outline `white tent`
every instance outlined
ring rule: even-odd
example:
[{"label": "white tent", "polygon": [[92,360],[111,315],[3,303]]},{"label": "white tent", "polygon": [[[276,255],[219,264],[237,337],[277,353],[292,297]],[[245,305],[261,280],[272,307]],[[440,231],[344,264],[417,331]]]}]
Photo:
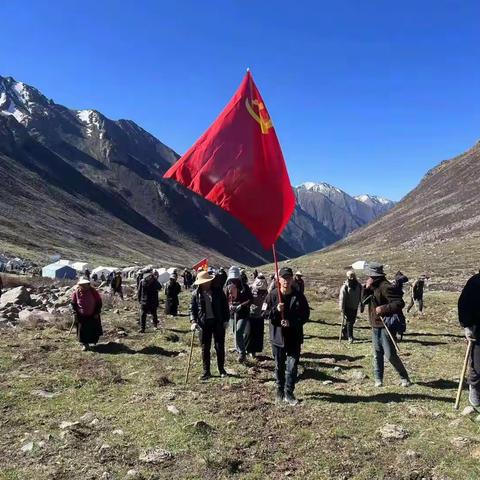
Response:
[{"label": "white tent", "polygon": [[364,270],[365,267],[367,262],[365,261],[356,261],[351,265],[352,269],[357,270]]},{"label": "white tent", "polygon": [[74,263],[72,261],[64,259],[61,259],[56,262],[53,262],[57,265],[66,265],[70,266]]},{"label": "white tent", "polygon": [[85,270],[91,270],[91,266],[89,263],[85,262],[75,262],[70,265],[70,266],[76,270],[78,272],[85,272]]},{"label": "white tent", "polygon": [[110,273],[114,272],[116,269],[111,267],[107,267],[99,266],[92,270],[91,275],[97,274],[96,275],[99,277],[101,277],[102,273],[107,277]]},{"label": "white tent", "polygon": [[172,267],[171,267],[167,269],[167,272],[170,274],[177,273],[177,270],[179,269]]},{"label": "white tent", "polygon": [[155,271],[157,271],[159,275],[158,280],[158,282],[163,284],[164,283],[168,282],[168,281],[170,277],[170,273],[164,268],[160,268]]}]

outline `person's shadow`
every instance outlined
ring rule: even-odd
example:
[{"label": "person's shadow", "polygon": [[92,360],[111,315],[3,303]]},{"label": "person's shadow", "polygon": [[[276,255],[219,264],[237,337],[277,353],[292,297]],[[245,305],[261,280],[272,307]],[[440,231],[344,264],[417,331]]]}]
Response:
[{"label": "person's shadow", "polygon": [[167,350],[161,347],[152,345],[143,348],[139,350],[134,350],[124,344],[116,342],[110,342],[103,344],[99,344],[91,348],[91,350],[97,353],[104,354],[109,354],[113,355],[122,354],[134,354],[155,355],[159,355],[163,356],[172,357],[178,356],[180,352]]},{"label": "person's shadow", "polygon": [[453,401],[452,397],[442,397],[424,394],[408,393],[403,393],[389,392],[363,396],[359,395],[348,395],[325,392],[311,392],[306,394],[306,396],[314,400],[324,401],[332,403],[344,403],[348,404],[365,403],[387,403],[394,402],[398,403],[410,400],[432,400],[447,403],[452,403]]}]

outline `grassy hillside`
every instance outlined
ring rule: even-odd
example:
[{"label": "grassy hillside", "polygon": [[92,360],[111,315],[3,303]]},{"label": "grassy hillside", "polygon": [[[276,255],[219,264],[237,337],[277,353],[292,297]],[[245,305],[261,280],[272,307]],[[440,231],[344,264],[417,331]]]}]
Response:
[{"label": "grassy hillside", "polygon": [[[357,327],[358,344],[338,343],[339,319],[334,301],[321,301],[314,291],[307,292],[313,307],[311,322],[307,324],[298,395],[302,402],[297,408],[274,405],[273,365],[268,345],[261,360],[240,367],[231,353],[227,357],[227,368],[233,375],[227,379],[214,378],[206,384],[196,380],[201,371],[200,353],[197,340],[190,384],[184,384],[190,337],[187,318],[167,319],[165,333],[136,334],[136,305],[132,302],[108,304],[104,316],[104,342],[93,352],[81,353],[73,336],[59,328],[2,330],[0,341],[0,440],[0,480],[49,479],[54,480],[143,478],[148,479],[373,479],[476,479],[480,477],[478,426],[473,417],[464,417],[452,410],[456,384],[466,346],[455,318],[456,294],[443,292],[427,293],[425,317],[410,317],[407,336],[401,345],[402,357],[416,385],[408,389],[401,388],[392,369],[387,365],[384,389],[374,389],[372,381],[370,331],[363,317]],[[165,448],[172,455],[156,464],[139,460],[144,449]],[[405,429],[405,439],[385,440],[379,432],[388,423]],[[189,296],[183,292],[181,311],[185,312]],[[39,396],[39,390],[53,395],[53,399]],[[61,422],[80,422],[66,428]],[[132,468],[138,475],[125,476]],[[118,335],[123,328],[128,336]]]}]

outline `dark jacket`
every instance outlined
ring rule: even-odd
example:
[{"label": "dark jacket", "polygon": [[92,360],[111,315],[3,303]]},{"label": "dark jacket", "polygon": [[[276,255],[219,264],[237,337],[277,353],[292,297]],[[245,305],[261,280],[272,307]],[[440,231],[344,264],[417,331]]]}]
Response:
[{"label": "dark jacket", "polygon": [[266,297],[264,307],[264,318],[270,320],[270,340],[272,345],[280,347],[298,346],[303,343],[303,326],[309,319],[310,310],[307,299],[302,293],[297,290],[293,289],[291,294],[282,298],[285,304],[284,311],[285,317],[290,323],[290,327],[281,327],[281,313],[277,310],[278,300],[278,291],[275,287]]},{"label": "dark jacket", "polygon": [[381,328],[384,326],[380,317],[376,312],[376,307],[382,307],[381,317],[391,316],[394,314],[402,314],[402,310],[405,304],[402,298],[402,295],[397,288],[388,282],[385,277],[379,277],[379,279],[375,281],[372,287],[363,289],[362,302],[369,305],[369,317],[372,328]]},{"label": "dark jacket", "polygon": [[114,275],[112,279],[111,278],[110,286],[113,290],[117,291],[121,289],[122,287],[122,283],[123,281],[121,276]]},{"label": "dark jacket", "polygon": [[249,317],[250,313],[250,305],[253,300],[253,295],[249,286],[245,284],[241,283],[237,290],[237,295],[236,300],[232,298],[229,293],[230,289],[230,285],[227,285],[228,302],[230,306],[244,304],[241,308],[237,314],[237,319],[245,319]]},{"label": "dark jacket", "polygon": [[165,287],[165,294],[167,298],[171,298],[175,299],[178,304],[178,295],[180,294],[181,290],[180,284],[177,282],[168,282]]},{"label": "dark jacket", "polygon": [[294,282],[294,288],[295,288],[302,293],[304,293],[305,286],[304,281],[301,277],[295,277]]},{"label": "dark jacket", "polygon": [[141,305],[145,307],[152,308],[158,308],[159,303],[159,299],[158,294],[162,288],[161,284],[157,281],[153,275],[149,275],[141,280],[138,288],[137,295],[138,300]]},{"label": "dark jacket", "polygon": [[412,289],[412,296],[414,300],[422,300],[423,298],[424,289],[425,283],[423,280],[419,279],[413,284]]},{"label": "dark jacket", "polygon": [[462,327],[467,327],[471,328],[480,326],[480,273],[471,277],[467,282],[462,291],[458,301],[458,314],[459,322]]},{"label": "dark jacket", "polygon": [[[212,298],[212,306],[214,317],[213,323],[217,324],[229,322],[229,308],[226,296],[222,289],[216,288],[211,290]],[[199,287],[192,294],[190,314],[191,323],[197,323],[202,329],[206,322],[206,310],[204,297]]]}]

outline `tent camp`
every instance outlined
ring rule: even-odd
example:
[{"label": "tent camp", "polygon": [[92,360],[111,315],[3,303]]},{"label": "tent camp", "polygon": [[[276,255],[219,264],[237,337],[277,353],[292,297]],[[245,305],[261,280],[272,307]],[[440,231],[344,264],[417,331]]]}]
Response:
[{"label": "tent camp", "polygon": [[71,267],[75,269],[78,272],[83,273],[87,270],[91,270],[91,266],[89,263],[85,262],[75,262],[71,264]]},{"label": "tent camp", "polygon": [[108,277],[109,274],[118,270],[112,267],[107,267],[99,266],[92,270],[91,274],[93,275],[95,274],[99,277],[101,277],[102,273],[106,276],[104,277]]},{"label": "tent camp", "polygon": [[170,277],[170,273],[164,268],[160,268],[156,270],[158,273],[159,274],[158,278],[158,282],[162,284],[168,282],[168,281]]},{"label": "tent camp", "polygon": [[48,265],[42,268],[42,277],[50,278],[55,279],[75,279],[77,275],[76,270],[70,266],[66,265],[62,265],[57,262],[53,264]]}]

